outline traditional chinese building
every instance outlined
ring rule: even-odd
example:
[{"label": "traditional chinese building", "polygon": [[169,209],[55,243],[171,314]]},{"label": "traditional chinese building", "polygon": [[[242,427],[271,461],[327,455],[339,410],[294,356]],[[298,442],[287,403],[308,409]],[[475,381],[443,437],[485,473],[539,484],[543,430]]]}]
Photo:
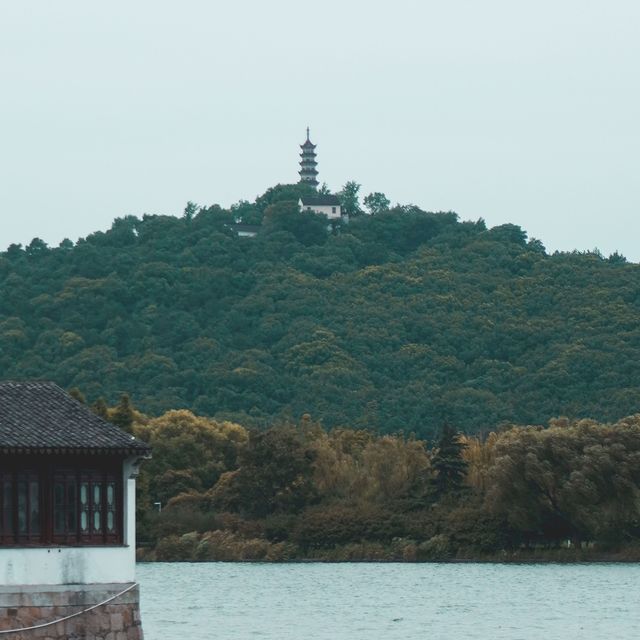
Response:
[{"label": "traditional chinese building", "polygon": [[300,169],[299,173],[300,177],[300,183],[310,184],[315,189],[319,183],[317,179],[318,172],[316,168],[317,167],[316,154],[315,150],[316,146],[310,141],[309,134],[309,129],[307,126],[307,137],[305,142],[300,146],[302,150],[300,154]]},{"label": "traditional chinese building", "polygon": [[301,211],[312,211],[326,215],[330,219],[342,219],[342,212],[339,198],[331,194],[318,194],[310,196],[304,196],[300,198],[298,204]]},{"label": "traditional chinese building", "polygon": [[120,640],[138,640],[142,638],[135,571],[135,479],[140,461],[151,454],[147,445],[96,415],[52,382],[1,382],[0,387],[0,638],[95,639],[108,637]]}]

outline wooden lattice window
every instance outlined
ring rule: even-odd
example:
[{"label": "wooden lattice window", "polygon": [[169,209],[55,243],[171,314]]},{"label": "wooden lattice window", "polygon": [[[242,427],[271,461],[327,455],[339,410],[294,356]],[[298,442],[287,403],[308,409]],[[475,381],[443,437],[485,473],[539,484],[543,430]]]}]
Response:
[{"label": "wooden lattice window", "polygon": [[21,546],[40,545],[94,545],[117,544],[122,542],[123,512],[122,483],[120,479],[120,465],[102,465],[102,469],[76,466],[60,466],[49,463],[37,470],[20,468],[18,464],[12,469],[0,469],[0,544]]},{"label": "wooden lattice window", "polygon": [[13,507],[14,501],[14,493],[13,474],[4,472],[0,474],[0,542],[7,543],[15,541],[15,532],[14,511]]},{"label": "wooden lattice window", "polygon": [[17,542],[31,543],[40,541],[42,532],[41,519],[41,485],[39,474],[35,471],[20,471],[15,474],[16,496],[15,510],[17,518]]},{"label": "wooden lattice window", "polygon": [[119,497],[118,484],[114,474],[90,472],[85,471],[81,474],[79,484],[79,532],[82,541],[86,543],[116,542],[120,538],[119,513]]}]

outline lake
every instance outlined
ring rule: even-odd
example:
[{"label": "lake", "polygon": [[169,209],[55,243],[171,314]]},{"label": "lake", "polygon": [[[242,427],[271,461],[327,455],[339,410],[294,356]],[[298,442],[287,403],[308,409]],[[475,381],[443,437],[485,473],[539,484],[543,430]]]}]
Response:
[{"label": "lake", "polygon": [[495,564],[398,564],[392,563],[332,564],[144,563],[138,565],[143,625],[146,640],[220,639],[227,640],[455,640],[459,639],[560,640],[640,639],[640,564],[517,565]]}]

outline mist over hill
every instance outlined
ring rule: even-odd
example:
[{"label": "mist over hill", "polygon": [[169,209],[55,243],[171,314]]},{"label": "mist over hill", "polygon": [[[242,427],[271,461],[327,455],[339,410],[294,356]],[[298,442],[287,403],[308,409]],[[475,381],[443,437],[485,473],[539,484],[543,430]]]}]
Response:
[{"label": "mist over hill", "polygon": [[[488,430],[503,422],[544,423],[553,416],[588,417],[605,421],[640,411],[640,267],[615,254],[607,258],[592,252],[547,254],[542,244],[513,224],[487,229],[483,221],[461,222],[454,213],[427,213],[413,206],[397,206],[373,216],[358,216],[329,228],[323,216],[297,210],[295,187],[281,185],[252,202],[243,202],[229,209],[188,206],[182,218],[149,215],[116,219],[109,231],[51,248],[36,238],[26,248],[14,245],[0,255],[0,366],[3,378],[47,378],[66,388],[78,387],[91,402],[101,396],[113,403],[125,391],[142,411],[156,414],[180,407],[258,427],[308,414],[328,427],[346,425],[390,432],[402,430],[428,437],[446,421],[465,431]],[[238,237],[233,223],[263,224],[256,238]]]}]

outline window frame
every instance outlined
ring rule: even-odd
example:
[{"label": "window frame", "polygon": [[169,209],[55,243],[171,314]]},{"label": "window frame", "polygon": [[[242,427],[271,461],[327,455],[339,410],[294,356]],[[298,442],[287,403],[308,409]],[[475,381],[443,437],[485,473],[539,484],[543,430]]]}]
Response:
[{"label": "window frame", "polygon": [[[89,456],[34,456],[0,456],[0,547],[103,546],[122,545],[124,537],[124,499],[123,460],[109,457]],[[80,492],[83,484],[87,486],[87,528],[81,527],[82,509]],[[20,526],[22,513],[18,495],[20,482],[26,482],[25,526]],[[37,495],[37,518],[32,520],[33,510],[33,495]],[[37,482],[37,493],[33,494],[32,484]],[[7,496],[11,496],[11,504],[6,508]],[[58,487],[62,484],[64,489],[61,497]],[[108,522],[114,523],[112,528],[107,527]]]}]

